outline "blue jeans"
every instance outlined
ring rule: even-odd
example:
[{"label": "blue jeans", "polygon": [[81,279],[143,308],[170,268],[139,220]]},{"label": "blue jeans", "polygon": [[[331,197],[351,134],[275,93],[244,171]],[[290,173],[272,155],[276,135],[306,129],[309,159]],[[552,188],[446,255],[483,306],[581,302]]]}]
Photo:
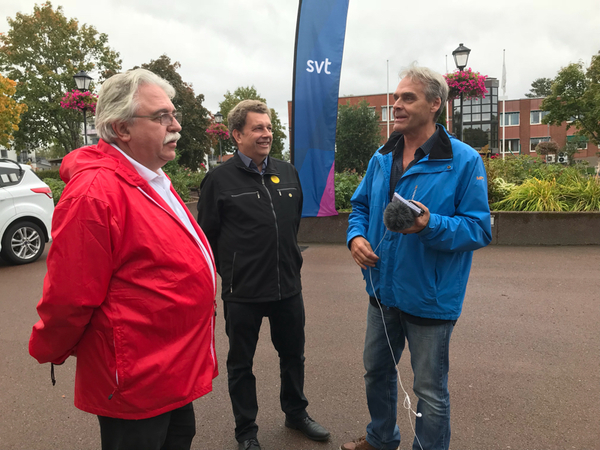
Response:
[{"label": "blue jeans", "polygon": [[[395,360],[399,361],[407,340],[409,347],[414,378],[413,391],[418,398],[417,411],[423,415],[417,419],[415,428],[418,439],[414,439],[412,450],[440,450],[449,449],[450,434],[450,409],[448,385],[449,357],[449,342],[454,326],[454,322],[444,322],[434,325],[420,325],[407,321],[407,317],[400,311],[382,305],[383,314]],[[381,310],[377,307],[369,304],[364,352],[365,380],[367,400],[371,421],[367,428],[367,441],[377,449],[396,449],[400,442],[400,432],[396,423],[398,398],[397,372],[386,337]]]}]

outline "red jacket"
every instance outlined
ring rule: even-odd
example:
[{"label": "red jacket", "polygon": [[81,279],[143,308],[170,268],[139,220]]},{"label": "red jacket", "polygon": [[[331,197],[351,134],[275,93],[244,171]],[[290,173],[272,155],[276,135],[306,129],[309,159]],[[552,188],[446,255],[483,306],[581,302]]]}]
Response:
[{"label": "red jacket", "polygon": [[122,154],[101,140],[98,145],[77,150],[64,157],[60,174],[67,184],[53,217],[53,242],[47,258],[48,271],[44,283],[43,296],[37,307],[41,320],[34,326],[29,345],[30,354],[40,362],[63,363],[71,354],[77,357],[74,403],[77,408],[93,414],[125,419],[141,419],[155,416],[182,406],[212,390],[212,379],[218,374],[214,343],[214,328],[216,277],[213,256],[205,235],[187,213],[201,240],[200,244],[160,197],[137,172]]}]

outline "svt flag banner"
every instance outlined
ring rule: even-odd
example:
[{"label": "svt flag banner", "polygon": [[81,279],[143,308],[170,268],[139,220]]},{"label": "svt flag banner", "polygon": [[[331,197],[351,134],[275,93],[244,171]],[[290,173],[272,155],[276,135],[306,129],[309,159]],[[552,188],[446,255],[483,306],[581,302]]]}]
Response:
[{"label": "svt flag banner", "polygon": [[291,161],[299,172],[304,197],[302,217],[328,216],[337,215],[335,207],[334,166],[336,129],[339,86],[349,0],[300,0],[296,37],[290,142]]}]

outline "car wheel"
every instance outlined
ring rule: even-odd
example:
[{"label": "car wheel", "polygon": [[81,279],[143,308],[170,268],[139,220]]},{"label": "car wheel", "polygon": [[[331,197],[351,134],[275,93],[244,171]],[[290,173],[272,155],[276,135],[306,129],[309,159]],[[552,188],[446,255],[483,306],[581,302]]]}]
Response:
[{"label": "car wheel", "polygon": [[44,250],[45,246],[45,240],[44,235],[40,227],[32,222],[22,221],[11,225],[6,231],[2,239],[2,245],[1,256],[8,262],[15,264],[24,264],[34,262],[40,257]]}]

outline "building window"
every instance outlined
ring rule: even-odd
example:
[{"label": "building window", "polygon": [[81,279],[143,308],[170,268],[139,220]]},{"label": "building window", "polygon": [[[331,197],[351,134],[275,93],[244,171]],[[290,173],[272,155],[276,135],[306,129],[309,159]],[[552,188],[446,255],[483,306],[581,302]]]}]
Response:
[{"label": "building window", "polygon": [[519,124],[520,113],[518,112],[508,112],[506,113],[501,113],[500,116],[500,121],[505,120],[504,125],[507,126],[518,126]]},{"label": "building window", "polygon": [[587,149],[587,146],[588,138],[584,136],[574,135],[570,135],[572,136],[567,136],[567,142],[570,143],[576,143],[578,149]]},{"label": "building window", "polygon": [[[382,105],[384,106],[381,106],[381,121],[387,121],[388,119],[388,110],[386,105]],[[389,108],[389,120],[393,122],[394,118],[393,108],[391,105]]]},{"label": "building window", "polygon": [[542,137],[540,138],[531,138],[530,141],[530,152],[535,153],[535,149],[538,144],[542,142],[549,142],[551,138],[547,137]]},{"label": "building window", "polygon": [[368,107],[370,111],[373,116],[376,116],[376,107],[374,106],[370,106]]},{"label": "building window", "polygon": [[3,149],[1,150],[0,151],[0,157],[4,158],[8,158],[8,150]]},{"label": "building window", "polygon": [[542,123],[542,119],[548,114],[548,111],[544,111],[534,110],[535,111],[530,111],[530,123],[531,125],[540,124]]},{"label": "building window", "polygon": [[[506,153],[519,154],[520,152],[520,140],[518,139],[506,139],[505,142],[505,151]],[[502,152],[502,140],[500,140],[500,149]]]}]

